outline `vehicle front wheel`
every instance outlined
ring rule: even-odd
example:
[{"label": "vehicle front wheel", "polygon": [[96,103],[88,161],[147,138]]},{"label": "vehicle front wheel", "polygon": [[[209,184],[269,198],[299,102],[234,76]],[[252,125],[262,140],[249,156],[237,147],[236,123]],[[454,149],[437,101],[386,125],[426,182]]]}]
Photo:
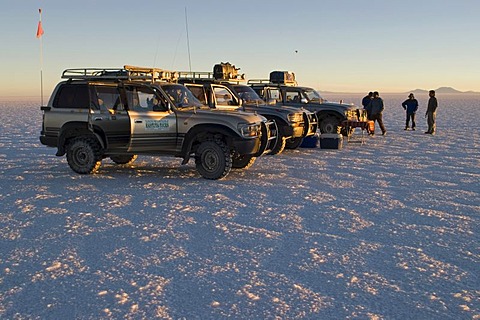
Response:
[{"label": "vehicle front wheel", "polygon": [[101,147],[97,140],[93,137],[79,137],[73,139],[68,145],[66,155],[67,161],[71,169],[76,172],[80,174],[86,174],[93,173],[98,170],[101,164],[102,155],[101,152]]},{"label": "vehicle front wheel", "polygon": [[340,124],[340,122],[336,117],[330,116],[321,121],[320,124],[320,129],[321,133],[337,133],[337,128]]},{"label": "vehicle front wheel", "polygon": [[228,175],[232,167],[232,158],[228,149],[224,142],[219,139],[214,140],[208,140],[201,143],[195,153],[195,162],[197,170],[204,178],[214,180],[223,178]]},{"label": "vehicle front wheel", "polygon": [[289,149],[297,149],[301,144],[303,140],[303,138],[299,137],[295,138],[291,138],[286,141],[286,148]]},{"label": "vehicle front wheel", "polygon": [[130,155],[126,154],[128,155],[114,155],[110,156],[110,158],[114,163],[122,165],[130,164],[134,162],[137,158],[137,155]]}]

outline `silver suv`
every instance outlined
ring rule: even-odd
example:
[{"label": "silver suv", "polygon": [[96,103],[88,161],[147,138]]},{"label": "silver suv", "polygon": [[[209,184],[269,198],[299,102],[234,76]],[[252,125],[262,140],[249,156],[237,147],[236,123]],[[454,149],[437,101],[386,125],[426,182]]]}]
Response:
[{"label": "silver suv", "polygon": [[126,66],[122,69],[66,69],[62,75],[63,81],[56,86],[47,106],[42,106],[43,120],[40,142],[44,145],[57,148],[57,156],[66,155],[67,161],[72,170],[81,174],[96,173],[103,159],[108,157],[117,164],[127,164],[133,162],[138,155],[165,155],[183,158],[182,164],[188,163],[190,157],[194,157],[197,171],[206,179],[221,179],[228,175],[232,168],[247,168],[252,165],[255,158],[272,149],[271,143],[276,139],[276,124],[261,116],[240,111],[213,111],[199,102],[185,86],[177,85],[172,92],[166,93],[161,84],[175,77],[175,74],[161,69]]}]

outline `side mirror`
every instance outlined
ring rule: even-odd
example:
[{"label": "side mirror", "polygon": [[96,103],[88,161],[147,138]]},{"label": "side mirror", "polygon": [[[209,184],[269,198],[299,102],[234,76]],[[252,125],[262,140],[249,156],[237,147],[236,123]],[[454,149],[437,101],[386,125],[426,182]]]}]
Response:
[{"label": "side mirror", "polygon": [[301,101],[301,103],[307,104],[308,102],[309,101],[305,98],[302,98]]}]

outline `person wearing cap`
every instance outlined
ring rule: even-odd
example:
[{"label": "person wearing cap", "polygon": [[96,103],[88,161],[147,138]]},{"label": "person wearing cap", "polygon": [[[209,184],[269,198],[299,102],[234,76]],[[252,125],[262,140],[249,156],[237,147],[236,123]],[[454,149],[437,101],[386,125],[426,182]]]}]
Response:
[{"label": "person wearing cap", "polygon": [[383,99],[379,96],[379,92],[375,91],[373,94],[373,98],[367,108],[370,111],[369,120],[377,121],[379,125],[382,132],[382,135],[386,135],[386,129],[383,122],[383,116],[382,114],[384,110],[384,104]]},{"label": "person wearing cap", "polygon": [[428,130],[424,133],[426,134],[430,134],[434,135],[435,134],[436,126],[435,122],[436,118],[436,110],[438,106],[438,104],[437,100],[435,96],[435,91],[430,89],[429,94],[429,98],[427,110],[425,116],[427,118]]},{"label": "person wearing cap", "polygon": [[416,112],[418,109],[418,102],[415,98],[413,93],[410,93],[407,100],[406,100],[402,103],[402,107],[406,110],[406,125],[404,130],[408,130],[409,128],[410,119],[411,119],[412,125],[412,130],[415,130],[416,125],[415,120],[415,116]]}]

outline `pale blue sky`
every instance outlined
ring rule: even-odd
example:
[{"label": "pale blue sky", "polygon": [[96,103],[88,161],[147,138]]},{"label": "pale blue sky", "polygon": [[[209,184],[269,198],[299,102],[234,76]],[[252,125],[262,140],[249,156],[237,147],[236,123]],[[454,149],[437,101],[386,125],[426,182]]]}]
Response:
[{"label": "pale blue sky", "polygon": [[[83,0],[79,1],[57,0],[32,1],[28,0],[0,0],[0,63],[2,74],[0,81],[0,96],[40,96],[40,69],[43,69],[44,97],[49,96],[64,69],[87,67],[121,67],[126,64],[155,67],[173,70],[189,70],[185,18],[187,7],[192,71],[210,71],[216,63],[229,61],[237,66],[249,78],[267,78],[271,70],[287,70],[294,71],[300,84],[317,88],[321,91],[362,92],[377,90],[381,92],[403,92],[418,88],[427,89],[450,86],[462,91],[480,91],[480,0],[405,0],[401,1],[379,0],[327,0],[311,1],[253,0],[231,1],[195,0],[144,1],[107,0],[103,1]],[[42,21],[45,33],[42,39],[44,67],[40,68],[40,40],[35,37],[39,15],[38,8],[42,8]]]}]

